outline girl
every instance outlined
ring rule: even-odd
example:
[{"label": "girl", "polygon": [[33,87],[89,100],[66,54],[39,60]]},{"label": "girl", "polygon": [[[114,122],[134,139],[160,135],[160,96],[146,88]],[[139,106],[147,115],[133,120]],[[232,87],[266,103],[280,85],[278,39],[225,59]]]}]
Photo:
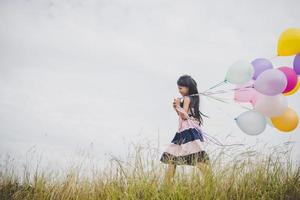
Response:
[{"label": "girl", "polygon": [[199,110],[199,96],[194,94],[198,94],[197,85],[195,81],[191,76],[187,75],[182,75],[177,81],[179,92],[183,97],[183,102],[180,102],[180,98],[174,99],[173,106],[175,110],[179,117],[179,123],[178,130],[175,135],[171,142],[165,150],[161,156],[160,161],[164,163],[169,164],[165,177],[165,181],[169,182],[174,176],[177,165],[191,165],[195,166],[201,170],[204,175],[211,175],[211,168],[208,155],[204,148],[204,139],[201,128],[203,120],[201,115],[205,116]]}]

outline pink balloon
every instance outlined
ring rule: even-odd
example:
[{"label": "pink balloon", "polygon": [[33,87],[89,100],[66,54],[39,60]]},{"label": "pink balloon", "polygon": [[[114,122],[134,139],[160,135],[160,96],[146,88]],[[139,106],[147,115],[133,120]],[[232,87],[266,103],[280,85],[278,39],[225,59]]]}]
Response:
[{"label": "pink balloon", "polygon": [[250,86],[252,86],[254,81],[252,80],[250,80],[250,81],[244,84],[239,85],[235,88],[234,97],[235,101],[238,102],[250,102],[252,98],[253,94],[253,90],[255,90]]},{"label": "pink balloon", "polygon": [[288,67],[279,67],[281,68],[277,68],[284,73],[287,79],[287,85],[284,91],[282,92],[284,93],[288,92],[294,89],[297,84],[298,78],[297,79],[297,74],[292,68]]},{"label": "pink balloon", "polygon": [[236,102],[242,102],[251,103],[253,107],[256,104],[257,100],[263,96],[263,94],[262,94],[255,89],[253,87],[254,80],[250,80],[250,81],[244,84],[238,85],[234,93],[234,98]]}]

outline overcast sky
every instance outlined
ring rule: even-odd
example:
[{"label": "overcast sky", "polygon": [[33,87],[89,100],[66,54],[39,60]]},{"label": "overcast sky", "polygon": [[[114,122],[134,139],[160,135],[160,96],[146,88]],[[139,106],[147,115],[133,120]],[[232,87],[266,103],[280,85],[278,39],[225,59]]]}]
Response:
[{"label": "overcast sky", "polygon": [[[106,162],[108,152],[116,155],[125,153],[130,142],[150,140],[155,147],[159,138],[160,154],[174,136],[178,126],[178,117],[172,107],[173,97],[179,97],[176,82],[180,75],[189,74],[197,81],[200,92],[223,80],[229,65],[238,60],[243,59],[250,62],[259,57],[270,58],[276,56],[277,39],[282,31],[290,27],[300,27],[300,1],[295,0],[215,1],[139,0],[88,0],[84,1],[56,0],[49,1],[27,0],[22,1],[0,0],[0,154],[11,153],[19,159],[31,151],[42,152],[48,162],[71,160],[84,149],[88,149],[100,163]],[[300,155],[300,127],[290,133],[282,133],[269,126],[260,136],[249,136],[240,131],[232,119],[244,111],[236,106],[213,102],[201,97],[201,110],[211,117],[205,120],[204,130],[225,143],[241,142],[251,144],[258,141],[275,145],[285,141],[295,141],[294,159]],[[293,56],[272,58],[274,67],[292,66]],[[300,114],[299,93],[288,97],[289,105]]]}]

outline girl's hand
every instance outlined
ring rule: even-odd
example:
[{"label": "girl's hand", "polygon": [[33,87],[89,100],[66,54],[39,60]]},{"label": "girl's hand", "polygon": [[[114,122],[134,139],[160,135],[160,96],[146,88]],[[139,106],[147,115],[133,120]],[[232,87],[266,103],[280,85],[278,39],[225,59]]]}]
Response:
[{"label": "girl's hand", "polygon": [[177,104],[179,107],[180,103],[180,98],[174,98],[173,105],[174,108],[176,108]]}]

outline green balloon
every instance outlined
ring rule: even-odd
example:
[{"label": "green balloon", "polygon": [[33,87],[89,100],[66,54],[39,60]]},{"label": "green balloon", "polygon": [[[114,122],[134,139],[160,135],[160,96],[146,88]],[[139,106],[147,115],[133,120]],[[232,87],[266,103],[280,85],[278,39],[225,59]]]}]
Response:
[{"label": "green balloon", "polygon": [[226,75],[225,80],[233,84],[242,84],[247,82],[251,80],[254,74],[254,69],[252,65],[248,62],[243,60],[238,60],[230,66],[228,70]]}]

